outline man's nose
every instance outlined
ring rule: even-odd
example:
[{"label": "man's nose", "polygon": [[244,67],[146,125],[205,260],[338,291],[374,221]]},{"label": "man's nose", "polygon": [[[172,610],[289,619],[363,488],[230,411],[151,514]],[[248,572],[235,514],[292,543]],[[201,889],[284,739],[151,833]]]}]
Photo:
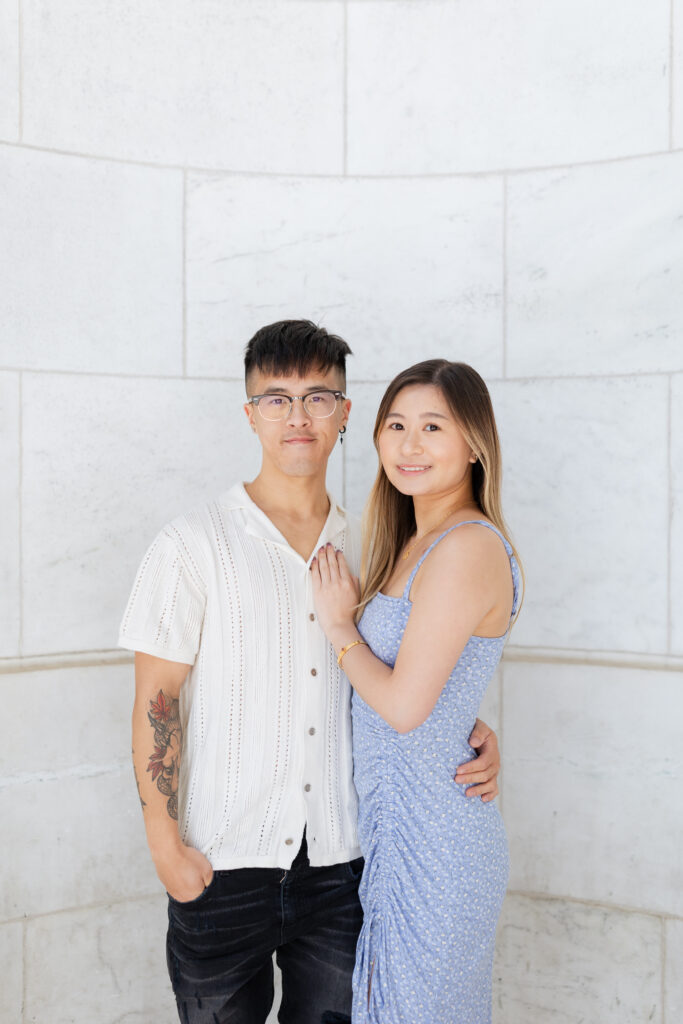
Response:
[{"label": "man's nose", "polygon": [[311,418],[304,406],[304,399],[298,395],[292,398],[288,413],[286,418],[287,422],[296,425],[309,422]]}]

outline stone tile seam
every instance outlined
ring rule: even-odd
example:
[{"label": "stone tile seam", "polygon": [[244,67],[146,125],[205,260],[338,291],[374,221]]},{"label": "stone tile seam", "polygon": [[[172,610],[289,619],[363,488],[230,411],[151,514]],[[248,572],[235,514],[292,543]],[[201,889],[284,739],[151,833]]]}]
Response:
[{"label": "stone tile seam", "polygon": [[22,145],[23,135],[23,28],[23,7],[22,0],[17,0],[17,45],[18,57],[17,78],[18,100],[18,143]]},{"label": "stone tile seam", "polygon": [[344,178],[348,175],[348,1],[344,0],[343,7],[343,57],[342,76],[343,80],[342,85],[343,92],[342,123],[342,165]]},{"label": "stone tile seam", "polygon": [[674,151],[674,116],[675,94],[675,47],[674,43],[675,33],[675,0],[670,0],[669,48],[669,147],[670,151]]},{"label": "stone tile seam", "polygon": [[17,539],[18,549],[17,553],[19,573],[18,588],[19,631],[18,640],[18,654],[23,655],[24,591],[23,540],[23,509],[24,505],[23,496],[23,372],[19,371],[18,380],[18,483],[18,535]]},{"label": "stone tile seam", "polygon": [[667,954],[666,939],[666,919],[661,919],[661,942],[660,949],[661,971],[661,994],[662,1018],[662,1024],[666,1024],[667,1011],[666,984],[666,958]]},{"label": "stone tile seam", "polygon": [[22,927],[22,1003],[21,1008],[22,1020],[22,1024],[26,1023],[27,992],[28,988],[27,979],[27,966],[28,962],[27,951],[27,943],[28,921],[26,917],[21,917]]},{"label": "stone tile seam", "polygon": [[524,898],[539,902],[551,902],[568,904],[612,912],[645,916],[659,920],[664,923],[669,921],[678,922],[683,922],[683,917],[660,910],[649,909],[636,906],[570,896],[565,894],[546,893],[530,890],[508,889],[504,895]]},{"label": "stone tile seam", "polygon": [[[652,653],[628,651],[612,651],[508,645],[503,654],[503,663],[528,663],[561,664],[640,669],[679,672],[683,671],[683,654]],[[111,666],[133,664],[133,653],[126,650],[113,648],[85,651],[54,652],[10,658],[0,658],[0,675],[66,668]]]},{"label": "stone tile seam", "polygon": [[508,362],[507,353],[508,329],[508,177],[505,173],[502,178],[502,286],[501,307],[502,329],[502,378],[507,379],[507,366]]},{"label": "stone tile seam", "polygon": [[673,483],[674,470],[673,459],[672,418],[673,397],[672,378],[669,376],[667,395],[667,509],[667,556],[666,582],[667,602],[667,652],[672,653],[673,635],[673,584],[672,561],[674,506]]},{"label": "stone tile seam", "polygon": [[120,899],[112,899],[80,905],[71,905],[43,913],[33,914],[4,919],[0,922],[0,926],[22,923],[29,927],[32,923],[62,915],[92,910],[100,910],[104,908],[123,906],[132,903],[159,901],[163,897],[164,893],[160,882],[160,890],[155,893],[144,893]]},{"label": "stone tile seam", "polygon": [[188,263],[187,256],[187,172],[183,170],[182,183],[182,236],[181,240],[182,262],[181,272],[182,292],[182,342],[181,361],[183,378],[187,378],[187,357],[188,353],[187,338],[187,267]]},{"label": "stone tile seam", "polygon": [[303,173],[295,171],[266,171],[204,167],[188,164],[163,163],[49,147],[23,141],[17,142],[7,139],[0,139],[0,147],[16,148],[62,156],[175,172],[186,172],[191,175],[205,175],[213,178],[222,177],[237,177],[333,181],[345,182],[350,180],[385,181],[458,179],[499,177],[503,175],[513,176],[596,167],[673,155],[683,152],[683,146],[581,161],[519,167],[500,167],[483,170],[380,174],[362,173],[350,170],[346,173]]},{"label": "stone tile seam", "polygon": [[[566,903],[579,906],[586,906],[610,912],[615,911],[622,913],[633,914],[654,918],[664,922],[671,921],[683,923],[683,917],[662,912],[617,904],[612,904],[591,900],[586,900],[562,895],[548,894],[512,889],[508,889],[505,897],[520,897],[542,902]],[[163,894],[162,890],[158,892],[131,896],[121,899],[111,899],[84,904],[71,905],[43,913],[28,915],[5,919],[0,922],[0,927],[20,922],[30,925],[32,922],[65,914],[97,910],[111,906],[119,906],[146,901],[159,901]]]},{"label": "stone tile seam", "polygon": [[41,783],[57,782],[70,778],[85,779],[121,774],[122,769],[130,770],[130,759],[122,759],[106,764],[82,764],[69,766],[61,769],[51,769],[17,773],[0,778],[0,791],[7,790],[19,786]]},{"label": "stone tile seam", "polygon": [[[0,365],[0,372],[94,378],[107,378],[146,381],[176,381],[244,384],[243,376],[220,376],[140,373],[117,371],[97,371],[54,368],[36,368],[24,366]],[[675,369],[649,370],[627,372],[601,373],[568,373],[560,374],[498,377],[494,375],[486,375],[486,380],[491,383],[518,383],[527,384],[570,381],[600,381],[660,378],[668,378],[683,374],[683,367]],[[362,386],[388,385],[389,377],[370,379],[348,378],[349,387]]]}]

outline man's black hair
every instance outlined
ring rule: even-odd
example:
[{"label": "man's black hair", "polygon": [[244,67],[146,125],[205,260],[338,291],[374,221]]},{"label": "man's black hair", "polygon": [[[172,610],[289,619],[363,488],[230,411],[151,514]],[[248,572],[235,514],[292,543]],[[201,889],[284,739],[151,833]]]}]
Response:
[{"label": "man's black hair", "polygon": [[246,380],[253,369],[263,373],[286,376],[295,375],[303,377],[314,368],[324,372],[336,367],[345,382],[345,358],[352,353],[349,346],[342,338],[307,320],[283,320],[260,328],[246,345],[244,360]]}]

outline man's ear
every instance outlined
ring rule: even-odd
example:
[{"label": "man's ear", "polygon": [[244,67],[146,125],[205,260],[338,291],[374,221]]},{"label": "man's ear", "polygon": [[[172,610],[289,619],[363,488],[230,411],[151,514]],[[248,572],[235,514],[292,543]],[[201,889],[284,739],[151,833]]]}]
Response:
[{"label": "man's ear", "polygon": [[244,411],[247,418],[250,426],[253,431],[256,432],[256,428],[254,416],[254,407],[253,403],[245,402],[243,406]]}]

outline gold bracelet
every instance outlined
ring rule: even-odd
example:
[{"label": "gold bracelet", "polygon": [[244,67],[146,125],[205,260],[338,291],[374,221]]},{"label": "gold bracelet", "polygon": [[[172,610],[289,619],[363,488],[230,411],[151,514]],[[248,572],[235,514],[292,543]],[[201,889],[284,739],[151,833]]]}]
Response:
[{"label": "gold bracelet", "polygon": [[363,645],[368,646],[367,642],[363,640],[356,639],[343,647],[340,652],[337,659],[337,663],[340,668],[341,666],[342,660],[346,654],[349,650],[357,645]]}]

